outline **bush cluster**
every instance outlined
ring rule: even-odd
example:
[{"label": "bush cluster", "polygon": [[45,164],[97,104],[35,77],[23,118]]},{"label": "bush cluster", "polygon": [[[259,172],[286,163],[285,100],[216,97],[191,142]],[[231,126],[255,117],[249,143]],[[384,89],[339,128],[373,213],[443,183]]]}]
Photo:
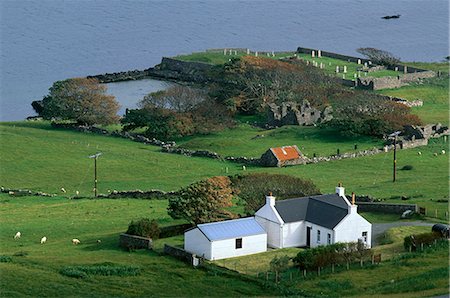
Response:
[{"label": "bush cluster", "polygon": [[437,239],[443,238],[441,234],[437,232],[427,232],[429,233],[415,234],[411,235],[404,238],[404,246],[405,250],[409,250],[411,248],[412,251],[414,251],[423,244],[424,245],[430,245],[434,243]]},{"label": "bush cluster", "polygon": [[325,246],[321,246],[305,250],[298,253],[296,257],[293,258],[293,262],[302,270],[308,270],[320,268],[334,264],[349,264],[357,260],[362,261],[373,254],[370,248],[368,250],[362,242],[351,242],[347,243],[337,243]]},{"label": "bush cluster", "polygon": [[90,275],[113,276],[135,276],[140,274],[140,267],[135,266],[131,266],[116,264],[108,262],[103,263],[89,265],[69,266],[64,267],[60,270],[60,274],[70,277],[79,278],[86,278]]},{"label": "bush cluster", "polygon": [[142,219],[135,221],[131,221],[131,222],[128,227],[126,234],[133,235],[150,238],[154,239],[154,240],[159,238],[160,230],[159,226],[155,219],[151,220],[147,218],[142,218]]}]

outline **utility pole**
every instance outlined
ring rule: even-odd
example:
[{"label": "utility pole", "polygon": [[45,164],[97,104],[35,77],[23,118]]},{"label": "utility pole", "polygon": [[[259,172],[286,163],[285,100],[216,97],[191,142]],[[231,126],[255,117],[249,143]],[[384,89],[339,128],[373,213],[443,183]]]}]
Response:
[{"label": "utility pole", "polygon": [[97,158],[103,153],[97,153],[88,157],[94,159],[94,196],[97,197]]},{"label": "utility pole", "polygon": [[396,148],[397,142],[397,137],[401,132],[399,131],[397,131],[389,135],[389,137],[394,137],[394,147],[393,164],[393,182],[397,181],[396,180],[396,165],[397,161],[396,156],[397,146]]}]

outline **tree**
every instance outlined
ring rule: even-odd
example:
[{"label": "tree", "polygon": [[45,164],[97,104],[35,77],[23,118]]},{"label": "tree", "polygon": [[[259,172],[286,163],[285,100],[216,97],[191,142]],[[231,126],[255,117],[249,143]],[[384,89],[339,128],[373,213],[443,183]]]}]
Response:
[{"label": "tree", "polygon": [[155,107],[146,107],[142,109],[129,110],[127,114],[122,118],[121,122],[123,125],[123,131],[129,131],[138,128],[147,128],[144,134],[148,137],[166,141],[171,139],[193,134],[195,131],[193,120],[190,114],[186,113],[186,114],[177,113],[171,110]]},{"label": "tree", "polygon": [[232,195],[231,182],[228,177],[221,176],[217,176],[191,184],[187,187],[181,189],[178,196],[169,198],[168,214],[174,219],[178,219],[182,218],[196,224],[226,219],[234,217],[232,213],[225,209],[232,206]]},{"label": "tree", "polygon": [[46,119],[56,118],[56,119],[77,121],[77,123],[90,125],[95,124],[107,124],[116,123],[119,118],[117,114],[119,106],[113,95],[106,95],[106,86],[99,84],[96,79],[80,78],[75,78],[62,81],[55,82],[49,90],[49,94],[43,100],[43,105],[42,116]]},{"label": "tree", "polygon": [[400,63],[400,59],[389,52],[383,50],[367,47],[369,48],[359,48],[358,47],[357,52],[365,56],[369,59],[376,64],[388,66],[392,66],[396,65]]},{"label": "tree", "polygon": [[177,85],[172,86],[165,90],[151,93],[145,96],[139,104],[141,108],[150,107],[154,107],[166,109],[181,113],[190,111],[194,108],[200,103],[207,99],[207,94],[205,91],[177,84]]},{"label": "tree", "polygon": [[269,192],[273,192],[277,199],[284,199],[296,197],[301,197],[309,195],[319,194],[320,190],[316,187],[312,181],[287,175],[260,173],[254,173],[246,175],[238,175],[231,177],[234,192],[245,202],[245,210],[248,214],[252,214],[258,210],[265,202],[265,197]]}]

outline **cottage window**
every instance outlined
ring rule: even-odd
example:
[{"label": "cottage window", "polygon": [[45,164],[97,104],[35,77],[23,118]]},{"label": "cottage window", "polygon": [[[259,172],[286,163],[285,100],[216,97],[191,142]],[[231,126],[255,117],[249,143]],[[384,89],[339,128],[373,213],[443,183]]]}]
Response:
[{"label": "cottage window", "polygon": [[242,238],[237,238],[235,242],[235,248],[238,249],[242,248]]},{"label": "cottage window", "polygon": [[331,244],[331,235],[329,232],[327,235],[327,244]]},{"label": "cottage window", "polygon": [[320,242],[320,230],[318,230],[317,233],[317,242]]},{"label": "cottage window", "polygon": [[362,237],[365,243],[366,241],[367,243],[367,231],[363,231],[365,232],[362,232]]}]

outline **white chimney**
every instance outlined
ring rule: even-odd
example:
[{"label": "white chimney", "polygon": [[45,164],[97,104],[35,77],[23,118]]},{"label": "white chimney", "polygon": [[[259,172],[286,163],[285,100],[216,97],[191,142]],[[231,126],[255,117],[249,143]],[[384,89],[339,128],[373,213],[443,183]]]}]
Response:
[{"label": "white chimney", "polygon": [[270,206],[275,206],[275,197],[273,196],[272,195],[271,191],[267,197],[266,195],[266,204]]},{"label": "white chimney", "polygon": [[341,186],[343,185],[340,182],[336,188],[336,192],[339,196],[344,197],[345,197],[345,188]]}]

